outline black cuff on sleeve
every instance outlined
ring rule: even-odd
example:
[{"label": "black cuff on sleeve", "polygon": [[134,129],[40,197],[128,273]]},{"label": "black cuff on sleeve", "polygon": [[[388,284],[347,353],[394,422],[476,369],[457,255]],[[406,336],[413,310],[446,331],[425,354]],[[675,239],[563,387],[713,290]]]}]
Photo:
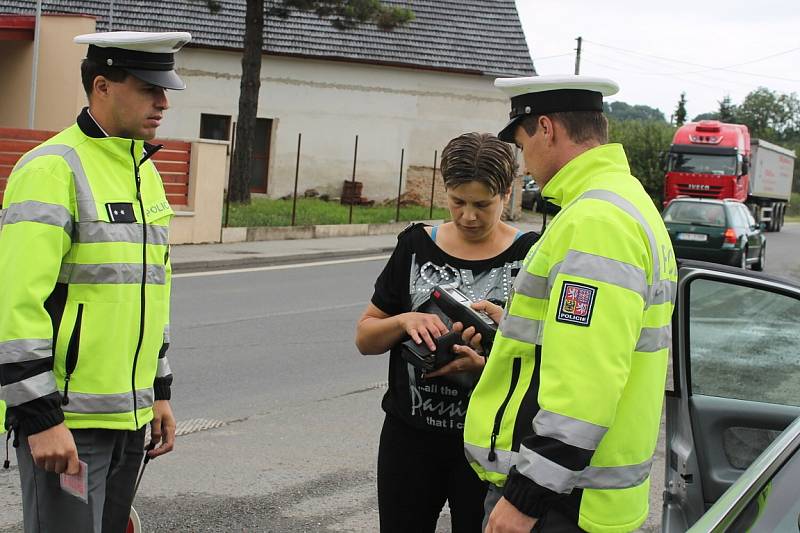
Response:
[{"label": "black cuff on sleeve", "polygon": [[154,390],[154,397],[156,401],[163,400],[171,400],[171,385],[174,377],[170,374],[170,375],[163,377],[159,377],[155,378],[153,386]]},{"label": "black cuff on sleeve", "polygon": [[8,423],[22,433],[29,435],[38,433],[60,424],[64,421],[64,415],[60,405],[60,394],[55,392],[48,395],[26,403],[13,407],[9,407],[7,413]]},{"label": "black cuff on sleeve", "polygon": [[533,518],[540,518],[551,507],[553,502],[567,496],[559,494],[537,484],[517,471],[516,468],[512,468],[504,488],[503,496],[507,500],[522,513]]}]

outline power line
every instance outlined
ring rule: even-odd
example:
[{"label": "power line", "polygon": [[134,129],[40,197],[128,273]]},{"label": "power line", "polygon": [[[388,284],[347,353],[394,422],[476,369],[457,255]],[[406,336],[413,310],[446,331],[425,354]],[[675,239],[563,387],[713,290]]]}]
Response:
[{"label": "power line", "polygon": [[[703,70],[683,72],[668,73],[671,75],[676,75],[695,74],[705,72],[712,70],[719,70],[744,75],[761,78],[767,78],[796,83],[800,83],[800,80],[775,76],[765,75],[733,70],[728,67],[715,67],[656,55],[644,53],[620,47],[608,45],[594,41],[586,40],[586,42],[610,49],[625,53],[643,57],[647,57],[669,62],[685,64],[701,68]],[[788,50],[743,63],[741,64],[748,64],[780,55],[784,55],[800,49],[800,47]],[[741,65],[731,65],[733,66],[740,66]]]},{"label": "power line", "polygon": [[567,53],[542,57],[534,57],[533,59],[534,61],[538,61],[550,59],[563,57],[567,56],[571,56],[574,54],[571,52]]},{"label": "power line", "polygon": [[[598,56],[604,60],[616,62],[630,66],[636,69],[644,69],[643,65],[632,63],[628,61],[606,55],[601,53],[593,49],[588,52],[590,57],[594,56]],[[648,70],[640,71],[632,73],[648,76],[655,76],[668,77],[674,79],[680,79],[677,77],[686,73],[680,73],[657,71]],[[745,87],[752,88],[754,84],[747,82],[718,78],[706,75],[703,79],[714,80],[726,84],[734,84]],[[626,59],[632,59],[642,61],[637,58],[630,58],[626,57]]]}]

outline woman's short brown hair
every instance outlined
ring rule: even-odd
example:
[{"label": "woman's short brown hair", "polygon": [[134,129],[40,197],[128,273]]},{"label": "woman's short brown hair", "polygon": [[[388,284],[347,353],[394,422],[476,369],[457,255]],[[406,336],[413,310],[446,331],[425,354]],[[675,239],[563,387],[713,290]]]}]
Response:
[{"label": "woman's short brown hair", "polygon": [[482,183],[494,194],[505,194],[510,188],[516,175],[517,169],[516,157],[511,145],[502,141],[492,134],[472,132],[463,134],[451,140],[442,152],[441,171],[446,188],[456,187],[465,183],[475,181]]}]

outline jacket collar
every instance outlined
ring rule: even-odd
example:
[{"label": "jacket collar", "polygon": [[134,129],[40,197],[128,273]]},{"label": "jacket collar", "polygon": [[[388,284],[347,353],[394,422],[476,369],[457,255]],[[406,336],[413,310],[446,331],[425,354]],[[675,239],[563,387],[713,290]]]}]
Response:
[{"label": "jacket collar", "polygon": [[593,188],[593,183],[598,175],[605,174],[609,172],[631,174],[624,150],[621,144],[614,143],[601,145],[584,152],[570,161],[560,169],[542,189],[542,196],[554,204],[563,207],[572,202],[585,192]]},{"label": "jacket collar", "polygon": [[[76,120],[77,124],[83,133],[88,137],[96,139],[101,139],[116,140],[116,142],[109,143],[107,142],[101,143],[105,146],[109,146],[109,144],[124,144],[130,151],[130,143],[141,146],[140,153],[142,153],[142,157],[138,164],[140,164],[147,160],[163,147],[163,145],[156,145],[143,141],[111,137],[106,134],[90,113],[88,107],[84,107]],[[119,149],[111,149],[116,153]],[[128,158],[130,158],[130,152],[128,152]]]}]

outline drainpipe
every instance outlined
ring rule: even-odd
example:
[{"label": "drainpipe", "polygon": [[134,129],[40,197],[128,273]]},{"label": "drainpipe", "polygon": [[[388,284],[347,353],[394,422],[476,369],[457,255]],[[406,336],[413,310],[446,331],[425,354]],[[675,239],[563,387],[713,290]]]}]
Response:
[{"label": "drainpipe", "polygon": [[32,65],[31,91],[30,98],[28,124],[28,129],[34,129],[35,112],[37,88],[37,81],[39,54],[40,40],[41,13],[42,0],[37,0],[36,5],[35,27],[34,42],[34,47]]}]

